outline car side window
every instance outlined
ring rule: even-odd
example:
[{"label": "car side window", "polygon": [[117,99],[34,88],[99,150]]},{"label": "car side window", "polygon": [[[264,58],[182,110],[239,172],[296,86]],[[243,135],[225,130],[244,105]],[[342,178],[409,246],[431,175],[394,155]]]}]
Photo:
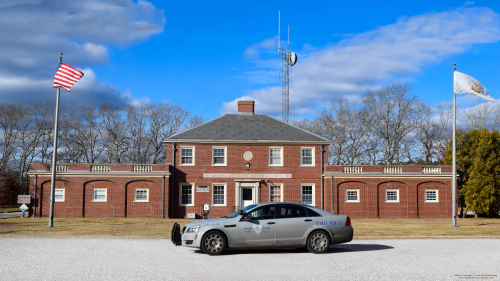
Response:
[{"label": "car side window", "polygon": [[295,218],[306,217],[308,216],[307,209],[303,207],[299,206],[291,205],[282,205],[281,208],[280,213],[280,217],[283,218]]},{"label": "car side window", "polygon": [[257,220],[274,219],[275,217],[276,210],[276,206],[274,205],[265,205],[267,206],[263,206],[252,211],[248,214],[252,219],[253,220]]},{"label": "car side window", "polygon": [[307,207],[308,217],[321,217],[321,215],[316,212],[315,211],[308,208]]}]

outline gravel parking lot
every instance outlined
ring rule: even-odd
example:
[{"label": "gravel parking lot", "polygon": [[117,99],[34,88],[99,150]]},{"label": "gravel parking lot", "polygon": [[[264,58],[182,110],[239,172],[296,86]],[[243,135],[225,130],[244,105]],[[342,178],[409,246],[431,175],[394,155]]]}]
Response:
[{"label": "gravel parking lot", "polygon": [[5,280],[236,280],[413,280],[500,280],[500,239],[463,239],[395,240],[356,240],[347,244],[332,246],[326,254],[315,255],[301,249],[245,250],[231,250],[222,256],[209,256],[196,249],[175,246],[167,239],[87,238],[2,238],[0,242],[0,279]]}]

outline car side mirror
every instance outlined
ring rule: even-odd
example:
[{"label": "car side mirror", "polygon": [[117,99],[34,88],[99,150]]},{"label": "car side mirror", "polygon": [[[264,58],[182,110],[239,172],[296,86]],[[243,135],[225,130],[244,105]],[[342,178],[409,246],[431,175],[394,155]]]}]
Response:
[{"label": "car side mirror", "polygon": [[245,214],[241,219],[240,221],[245,221],[249,222],[252,221],[252,218],[248,215]]},{"label": "car side mirror", "polygon": [[239,210],[238,213],[240,215],[245,215],[245,212],[243,210]]}]

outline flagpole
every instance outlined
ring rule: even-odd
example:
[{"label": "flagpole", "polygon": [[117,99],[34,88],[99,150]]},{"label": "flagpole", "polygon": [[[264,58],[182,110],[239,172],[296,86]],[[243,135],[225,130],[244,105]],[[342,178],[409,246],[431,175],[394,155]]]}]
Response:
[{"label": "flagpole", "polygon": [[[456,222],[456,209],[457,211],[456,204],[456,94],[454,90],[453,93],[453,131],[452,136],[453,150],[452,163],[453,161],[452,168],[453,172],[452,173],[452,227],[457,227]],[[453,69],[455,75],[456,67],[456,63],[454,63]],[[453,77],[453,84],[455,82]]]},{"label": "flagpole", "polygon": [[[51,173],[52,171],[51,178],[50,203],[49,223],[48,228],[52,228],[53,226],[54,207],[55,193],[55,184],[56,172],[57,150],[58,127],[59,104],[60,94],[60,88],[57,88],[56,108],[55,115],[55,121],[54,136],[53,149],[52,162]],[[61,51],[59,59],[59,64],[63,63],[62,62],[62,57],[63,53]]]}]

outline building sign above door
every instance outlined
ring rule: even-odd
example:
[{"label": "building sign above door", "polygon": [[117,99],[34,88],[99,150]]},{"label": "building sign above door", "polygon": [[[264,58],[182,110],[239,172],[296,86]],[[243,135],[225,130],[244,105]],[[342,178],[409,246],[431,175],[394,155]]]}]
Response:
[{"label": "building sign above door", "polygon": [[292,174],[256,174],[236,173],[204,173],[202,178],[255,178],[259,179],[274,178],[292,178]]},{"label": "building sign above door", "polygon": [[196,188],[196,192],[209,192],[210,190],[208,186],[199,186]]}]

